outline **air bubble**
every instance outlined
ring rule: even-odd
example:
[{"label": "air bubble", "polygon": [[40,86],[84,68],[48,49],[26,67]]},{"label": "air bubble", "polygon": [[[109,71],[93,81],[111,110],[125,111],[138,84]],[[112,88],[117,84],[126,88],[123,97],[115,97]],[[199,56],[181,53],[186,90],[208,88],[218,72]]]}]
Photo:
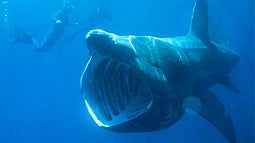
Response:
[{"label": "air bubble", "polygon": [[8,23],[9,19],[8,21],[8,1],[6,0],[4,0],[2,3],[4,11],[3,12],[3,21],[4,23]]}]

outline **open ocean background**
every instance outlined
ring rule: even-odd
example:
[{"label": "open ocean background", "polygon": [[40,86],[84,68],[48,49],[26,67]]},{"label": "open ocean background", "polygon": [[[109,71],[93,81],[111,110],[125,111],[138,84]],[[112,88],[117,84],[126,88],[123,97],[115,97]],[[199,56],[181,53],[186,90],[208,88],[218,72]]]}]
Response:
[{"label": "open ocean background", "polygon": [[[226,139],[208,122],[201,117],[196,115],[185,114],[179,122],[165,130],[148,133],[136,133],[124,134],[107,131],[98,127],[89,115],[83,101],[79,86],[80,76],[88,59],[88,55],[85,40],[85,34],[89,29],[80,34],[71,45],[65,45],[62,39],[70,34],[73,29],[68,28],[60,41],[50,50],[46,53],[38,53],[33,47],[23,44],[12,44],[8,42],[8,35],[12,33],[13,26],[18,26],[42,40],[52,25],[51,18],[56,11],[62,7],[62,0],[0,0],[0,143],[227,143]],[[209,14],[219,30],[229,42],[231,48],[235,50],[241,57],[240,64],[229,74],[237,87],[244,92],[244,95],[237,94],[221,86],[215,86],[212,90],[224,104],[227,112],[231,115],[235,127],[238,143],[254,143],[254,45],[254,0],[209,0]],[[193,6],[196,0],[108,0],[109,6],[112,12],[113,20],[91,28],[100,28],[121,35],[148,35],[160,37],[171,37],[183,35],[188,32]],[[98,0],[74,0],[75,9],[72,19],[81,18],[86,19],[95,11]]]}]

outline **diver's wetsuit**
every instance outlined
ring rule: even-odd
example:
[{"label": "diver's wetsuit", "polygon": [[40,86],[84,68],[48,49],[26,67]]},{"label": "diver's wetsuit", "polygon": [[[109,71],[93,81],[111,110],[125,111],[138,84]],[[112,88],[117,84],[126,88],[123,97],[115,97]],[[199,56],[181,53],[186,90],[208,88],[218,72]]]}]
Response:
[{"label": "diver's wetsuit", "polygon": [[49,31],[42,42],[40,43],[37,39],[27,32],[23,30],[16,27],[14,29],[14,33],[10,35],[10,42],[15,43],[21,43],[30,44],[34,46],[38,52],[45,52],[52,48],[61,37],[62,36],[65,29],[69,24],[70,26],[68,19],[69,12],[72,7],[64,7],[64,8],[56,12],[52,19],[54,22],[53,26]]},{"label": "diver's wetsuit", "polygon": [[97,26],[101,24],[105,21],[107,20],[109,21],[113,21],[113,18],[110,9],[109,9],[106,1],[105,0],[101,0],[94,14],[93,13],[90,17],[79,22],[79,29],[78,29],[72,33],[67,38],[66,36],[65,41],[64,39],[65,44],[70,44],[75,38],[77,36],[83,32],[87,32],[90,29],[97,28]]},{"label": "diver's wetsuit", "polygon": [[65,29],[68,25],[68,13],[65,9],[61,9],[55,14],[52,20],[54,21],[53,27],[50,30],[42,42],[39,45],[37,41],[34,41],[34,45],[35,45],[38,52],[41,52],[46,51],[53,47],[55,44],[60,38],[62,36]]}]

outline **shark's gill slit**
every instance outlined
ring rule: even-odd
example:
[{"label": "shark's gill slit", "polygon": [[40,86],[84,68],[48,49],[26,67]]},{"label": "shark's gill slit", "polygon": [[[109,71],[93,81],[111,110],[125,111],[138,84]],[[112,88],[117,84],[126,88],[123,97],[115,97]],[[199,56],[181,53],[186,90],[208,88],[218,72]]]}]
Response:
[{"label": "shark's gill slit", "polygon": [[[97,103],[96,107],[101,114],[98,120],[107,121],[105,122],[111,121],[118,116],[123,112],[127,118],[134,117],[141,113],[151,101],[151,98],[144,97],[142,91],[144,91],[147,96],[151,94],[147,86],[130,67],[125,64],[118,62],[108,58],[105,58],[100,61],[98,65],[94,70],[94,74],[92,79],[92,83],[94,88],[95,97],[90,97],[94,103]],[[133,103],[130,101],[136,101],[138,105],[130,105]],[[132,114],[126,113],[132,111]],[[141,104],[137,101],[141,100]]]},{"label": "shark's gill slit", "polygon": [[118,67],[115,73],[114,77],[115,77],[114,79],[116,87],[116,94],[115,94],[120,102],[119,104],[120,106],[119,105],[119,110],[123,110],[124,109],[123,107],[125,106],[125,102],[123,100],[125,96],[125,92],[124,94],[121,88],[122,85],[121,84],[122,79],[121,81],[122,76],[124,76],[124,74],[122,74],[121,69],[121,64],[118,64]]},{"label": "shark's gill slit", "polygon": [[[140,87],[141,83],[141,79],[137,77],[133,78],[135,79],[134,84],[134,88],[133,86],[134,90],[134,96],[137,96],[139,94],[138,91]],[[135,76],[137,76],[136,74]]]},{"label": "shark's gill slit", "polygon": [[122,92],[125,93],[126,93],[126,97],[123,97],[123,101],[125,98],[126,102],[125,100],[126,104],[129,103],[130,103],[129,93],[130,95],[128,88],[129,85],[128,84],[126,81],[127,81],[128,77],[129,74],[126,72],[124,72],[124,76],[122,78],[122,86],[121,84]]},{"label": "shark's gill slit", "polygon": [[[96,101],[98,104],[99,111],[101,112],[102,118],[103,118],[109,121],[110,120],[112,120],[112,117],[108,109],[106,103],[108,103],[104,100],[106,100],[105,95],[106,97],[105,93],[107,93],[103,90],[105,89],[104,84],[102,78],[103,73],[106,65],[107,65],[107,61],[106,60],[102,60],[101,63],[100,63],[95,71],[95,75],[93,80],[93,84],[95,88],[95,92],[97,96],[93,97],[97,100]],[[102,88],[97,88],[100,87]]]},{"label": "shark's gill slit", "polygon": [[121,65],[119,70],[119,74],[118,74],[120,78],[119,83],[120,90],[122,95],[122,101],[124,104],[128,104],[130,103],[129,100],[130,102],[129,92],[127,88],[129,86],[128,83],[127,84],[125,80],[128,78],[129,75],[127,71],[130,71],[130,69],[124,65]]},{"label": "shark's gill slit", "polygon": [[108,90],[111,89],[112,89],[112,85],[109,81],[105,79],[105,76],[103,79],[104,89],[105,93],[106,93],[104,97],[106,99],[105,101],[107,105],[108,108],[112,114],[116,116],[119,115],[119,112],[116,105],[116,101],[113,93],[112,90]]},{"label": "shark's gill slit", "polygon": [[[118,87],[119,83],[119,78],[118,74],[119,72],[120,71],[116,70],[114,71],[114,75],[112,80],[113,90],[114,96],[116,96],[118,104],[118,108],[120,111],[125,109],[125,103],[124,105],[123,99],[122,101],[124,95],[119,92],[119,85]],[[119,66],[115,69],[118,69],[118,67],[121,65],[118,64],[117,66]]]},{"label": "shark's gill slit", "polygon": [[106,92],[108,93],[106,97],[104,97],[108,99],[108,103],[109,103],[108,105],[109,109],[114,116],[115,116],[119,115],[119,111],[117,107],[117,100],[113,90],[112,90],[114,87],[114,83],[112,82],[114,73],[116,69],[117,64],[111,60],[109,60],[109,64],[107,65],[109,65],[105,71],[106,71],[106,73],[103,78],[104,82],[104,87]]},{"label": "shark's gill slit", "polygon": [[[101,111],[103,118],[105,118],[107,120],[112,120],[112,117],[108,109],[107,108],[104,96],[105,93],[102,88],[99,88],[95,91],[97,91],[97,96],[98,94],[97,98],[98,96],[97,103],[98,101],[99,110]],[[97,85],[100,86],[102,86],[103,85],[102,80],[98,79],[95,81],[97,81]]]}]

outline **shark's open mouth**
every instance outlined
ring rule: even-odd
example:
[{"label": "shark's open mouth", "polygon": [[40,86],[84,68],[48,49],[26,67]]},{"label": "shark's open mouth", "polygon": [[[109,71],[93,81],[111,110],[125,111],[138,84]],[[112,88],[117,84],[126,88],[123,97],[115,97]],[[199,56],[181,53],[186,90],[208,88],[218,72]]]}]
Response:
[{"label": "shark's open mouth", "polygon": [[108,127],[120,124],[126,122],[135,118],[147,111],[150,107],[152,103],[152,94],[150,89],[146,83],[142,78],[137,75],[131,67],[125,64],[121,63],[109,58],[103,58],[93,57],[89,61],[85,70],[83,74],[81,84],[85,102],[89,112],[97,124],[101,126]]}]

